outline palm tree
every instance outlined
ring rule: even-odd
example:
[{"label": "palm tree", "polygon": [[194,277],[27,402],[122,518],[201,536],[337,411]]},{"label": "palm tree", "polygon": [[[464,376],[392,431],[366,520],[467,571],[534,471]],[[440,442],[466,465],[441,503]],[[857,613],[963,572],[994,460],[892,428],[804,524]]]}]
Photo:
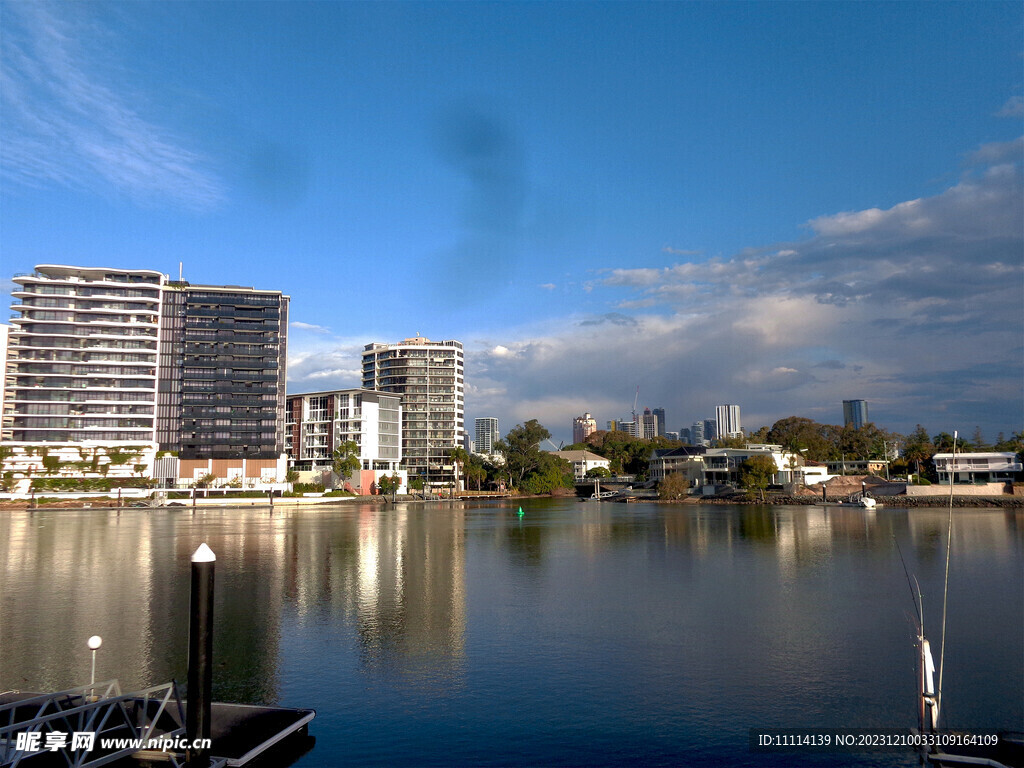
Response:
[{"label": "palm tree", "polygon": [[455,486],[458,488],[463,467],[469,459],[469,455],[462,447],[455,447],[449,453],[449,459],[453,464],[455,468]]}]

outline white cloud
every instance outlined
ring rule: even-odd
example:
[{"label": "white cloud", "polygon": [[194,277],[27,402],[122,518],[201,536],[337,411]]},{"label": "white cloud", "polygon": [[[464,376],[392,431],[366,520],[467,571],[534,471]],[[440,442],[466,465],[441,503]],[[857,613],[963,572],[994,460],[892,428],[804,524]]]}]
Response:
[{"label": "white cloud", "polygon": [[739,402],[745,413],[769,422],[792,414],[832,423],[841,421],[841,400],[859,396],[869,400],[875,420],[892,429],[908,431],[919,421],[934,431],[978,425],[988,432],[1017,430],[1024,421],[1019,385],[1024,357],[1020,335],[1020,307],[1024,305],[1024,228],[1020,163],[1006,163],[1017,145],[983,147],[976,157],[998,161],[969,174],[941,193],[892,206],[820,216],[809,223],[811,234],[806,240],[744,251],[731,257],[686,262],[670,266],[606,270],[597,284],[612,292],[608,304],[619,311],[559,321],[542,328],[512,330],[484,346],[467,345],[467,379],[480,383],[480,391],[467,393],[467,417],[484,409],[506,422],[538,417],[560,439],[568,439],[572,416],[588,410],[601,422],[628,414],[636,387],[640,385],[640,406],[666,407],[670,430],[710,416],[717,402]]},{"label": "white cloud", "polygon": [[294,329],[302,330],[325,334],[330,333],[330,329],[324,326],[297,321],[290,321],[289,326]]},{"label": "white cloud", "polygon": [[1024,157],[1024,137],[1019,137],[1013,140],[1005,142],[995,142],[984,144],[976,150],[966,155],[966,162],[971,166],[996,166],[1006,163],[1019,163]]},{"label": "white cloud", "polygon": [[1009,98],[1001,108],[995,114],[999,117],[1017,118],[1024,115],[1024,98],[1018,95],[1014,95]]},{"label": "white cloud", "polygon": [[81,18],[92,6],[36,2],[4,4],[4,42],[0,56],[3,119],[0,129],[0,161],[4,178],[28,186],[54,184],[126,195],[142,203],[162,202],[204,211],[221,203],[224,197],[223,183],[208,168],[208,162],[166,129],[146,119],[135,105],[142,102],[123,82],[125,76],[102,63],[116,45],[95,20]]}]

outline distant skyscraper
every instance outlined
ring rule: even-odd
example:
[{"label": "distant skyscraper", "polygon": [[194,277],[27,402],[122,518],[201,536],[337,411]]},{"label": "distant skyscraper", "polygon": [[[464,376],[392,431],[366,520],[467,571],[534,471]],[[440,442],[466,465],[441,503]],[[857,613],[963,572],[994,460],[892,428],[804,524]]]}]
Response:
[{"label": "distant skyscraper", "polygon": [[652,439],[659,435],[659,430],[658,417],[649,408],[645,408],[640,419],[640,436],[646,439]]},{"label": "distant skyscraper", "polygon": [[718,425],[716,419],[705,419],[703,422],[703,438],[706,443],[714,440],[719,436],[718,429]]},{"label": "distant skyscraper", "polygon": [[843,400],[844,426],[852,425],[856,430],[861,428],[869,421],[868,414],[868,405],[866,400],[859,399],[855,400]]},{"label": "distant skyscraper", "polygon": [[633,436],[637,436],[637,423],[631,419],[613,420],[607,422],[609,431],[620,431]]},{"label": "distant skyscraper", "polygon": [[665,412],[664,408],[655,408],[651,410],[658,420],[657,435],[662,436],[666,436],[666,425]]},{"label": "distant skyscraper", "polygon": [[494,453],[493,445],[500,439],[498,419],[491,417],[475,418],[475,434],[474,449],[477,453],[489,455]]},{"label": "distant skyscraper", "polygon": [[693,423],[690,429],[690,434],[691,444],[695,446],[703,445],[707,439],[705,431],[705,422],[704,420]]},{"label": "distant skyscraper", "polygon": [[573,421],[573,444],[584,442],[589,435],[597,431],[597,426],[596,421],[588,411],[583,416],[575,417]]},{"label": "distant skyscraper", "polygon": [[687,428],[682,428],[679,433],[679,438],[684,444],[691,445],[693,444],[692,437],[692,433],[691,429]]},{"label": "distant skyscraper", "polygon": [[716,406],[717,436],[721,438],[728,438],[742,436],[742,431],[740,419],[740,408],[738,405],[726,404]]}]

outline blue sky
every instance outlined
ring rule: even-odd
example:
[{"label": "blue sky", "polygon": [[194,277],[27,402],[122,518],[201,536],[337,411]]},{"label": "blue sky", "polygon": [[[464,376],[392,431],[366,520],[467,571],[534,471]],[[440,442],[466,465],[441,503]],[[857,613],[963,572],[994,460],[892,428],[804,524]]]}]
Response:
[{"label": "blue sky", "polygon": [[283,290],[292,297],[290,391],[357,385],[361,345],[415,335],[464,341],[467,354],[466,417],[498,416],[502,430],[537,417],[560,439],[568,439],[572,417],[588,410],[601,422],[629,414],[638,385],[641,406],[665,407],[670,430],[712,415],[716,402],[739,403],[748,429],[794,414],[836,424],[844,398],[867,398],[874,422],[893,430],[1017,431],[1024,428],[1024,222],[1021,173],[1024,154],[1024,14],[1019,3],[0,3],[2,81],[0,250],[4,280],[41,262],[151,268],[198,283],[231,283]]}]

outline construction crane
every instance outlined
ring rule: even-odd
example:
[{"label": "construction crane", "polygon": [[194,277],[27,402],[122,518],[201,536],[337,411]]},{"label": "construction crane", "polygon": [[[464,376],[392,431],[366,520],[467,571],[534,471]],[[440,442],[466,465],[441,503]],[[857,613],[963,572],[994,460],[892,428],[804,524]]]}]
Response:
[{"label": "construction crane", "polygon": [[637,416],[637,408],[639,393],[639,386],[637,386],[636,391],[634,402],[632,410],[632,418],[634,426],[635,436],[639,436],[639,426]]}]

